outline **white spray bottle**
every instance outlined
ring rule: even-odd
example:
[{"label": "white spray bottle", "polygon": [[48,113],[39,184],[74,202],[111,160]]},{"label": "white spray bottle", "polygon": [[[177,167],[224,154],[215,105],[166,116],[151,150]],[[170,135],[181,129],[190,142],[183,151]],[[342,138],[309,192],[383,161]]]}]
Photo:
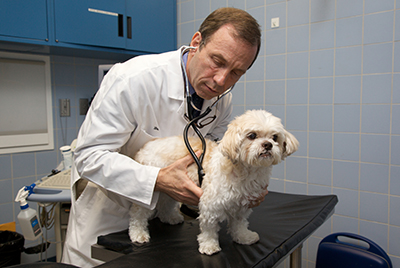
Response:
[{"label": "white spray bottle", "polygon": [[16,197],[15,202],[20,202],[20,206],[21,210],[17,217],[23,233],[25,239],[30,240],[36,240],[42,233],[40,222],[38,218],[36,210],[30,208],[26,200],[26,199],[30,194],[30,189],[31,191],[36,184],[32,184],[32,185],[28,187],[26,186],[20,189]]}]

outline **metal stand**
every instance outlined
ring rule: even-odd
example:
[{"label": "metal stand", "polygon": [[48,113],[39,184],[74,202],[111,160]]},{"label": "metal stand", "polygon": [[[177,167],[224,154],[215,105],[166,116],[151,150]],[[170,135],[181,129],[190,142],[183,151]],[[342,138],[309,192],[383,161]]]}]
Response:
[{"label": "metal stand", "polygon": [[301,244],[291,253],[290,258],[290,268],[301,268],[302,266],[302,244]]}]

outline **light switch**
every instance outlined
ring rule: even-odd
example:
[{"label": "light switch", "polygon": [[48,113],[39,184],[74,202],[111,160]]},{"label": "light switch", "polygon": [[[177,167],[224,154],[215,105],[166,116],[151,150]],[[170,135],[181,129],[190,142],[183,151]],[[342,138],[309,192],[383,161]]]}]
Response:
[{"label": "light switch", "polygon": [[278,28],[279,26],[279,17],[275,18],[272,18],[271,21],[271,28]]}]

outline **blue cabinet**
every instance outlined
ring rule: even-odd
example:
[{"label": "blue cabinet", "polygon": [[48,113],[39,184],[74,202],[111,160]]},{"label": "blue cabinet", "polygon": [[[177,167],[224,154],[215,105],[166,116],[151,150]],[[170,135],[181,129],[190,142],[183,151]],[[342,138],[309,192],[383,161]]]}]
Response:
[{"label": "blue cabinet", "polygon": [[55,49],[80,49],[94,51],[100,51],[129,54],[157,53],[176,49],[176,0],[59,0],[0,0],[0,41],[10,41],[20,43],[45,45]]},{"label": "blue cabinet", "polygon": [[84,1],[80,0],[54,0],[55,39],[57,43],[87,45],[103,47],[121,48],[125,49],[126,45],[123,28],[124,28],[125,0],[88,0]]},{"label": "blue cabinet", "polygon": [[42,42],[47,42],[49,39],[48,31],[47,0],[0,0],[0,37],[3,39],[7,39],[16,38],[16,40],[21,40],[25,39],[30,40],[33,42],[37,41]]},{"label": "blue cabinet", "polygon": [[131,25],[128,23],[128,27],[132,26],[132,37],[127,39],[127,48],[141,51],[156,52],[162,52],[176,49],[176,0],[147,0],[145,1],[127,1],[127,10],[128,22],[131,20]]}]

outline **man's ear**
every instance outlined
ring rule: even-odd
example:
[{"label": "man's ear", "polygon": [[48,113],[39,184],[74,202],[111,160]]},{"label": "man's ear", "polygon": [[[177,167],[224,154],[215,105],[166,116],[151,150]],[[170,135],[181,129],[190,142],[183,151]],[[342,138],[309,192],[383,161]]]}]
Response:
[{"label": "man's ear", "polygon": [[200,32],[196,32],[193,36],[191,42],[190,41],[190,46],[198,48],[196,47],[199,47],[202,40],[202,37]]}]

